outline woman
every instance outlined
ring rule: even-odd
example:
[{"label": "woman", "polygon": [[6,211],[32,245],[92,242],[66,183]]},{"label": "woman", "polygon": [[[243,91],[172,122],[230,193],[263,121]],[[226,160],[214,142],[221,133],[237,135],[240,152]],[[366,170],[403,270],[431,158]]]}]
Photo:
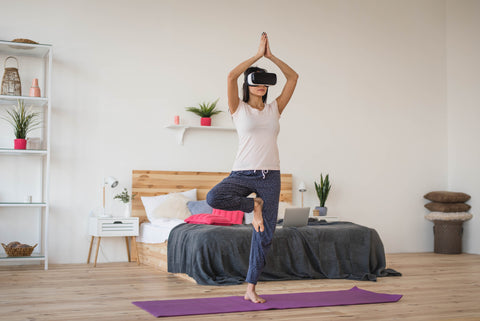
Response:
[{"label": "woman", "polygon": [[[209,192],[207,196],[207,202],[214,208],[226,210],[240,210],[244,212],[254,212],[252,242],[249,260],[249,267],[246,281],[248,285],[244,298],[258,304],[266,301],[257,295],[255,287],[258,279],[265,265],[265,259],[273,237],[277,219],[280,190],[280,166],[277,139],[279,131],[279,119],[295,89],[298,77],[297,73],[286,64],[271,53],[267,33],[262,33],[259,49],[256,55],[238,65],[228,74],[228,104],[239,138],[239,148],[231,174]],[[265,70],[250,66],[264,56],[277,65],[285,76],[287,81],[279,97],[271,103],[266,103],[268,89],[265,85],[254,86],[247,83],[247,76],[253,72],[265,72]],[[244,72],[243,99],[241,101],[238,94],[237,79]],[[256,198],[247,198],[252,193],[256,193]]]}]

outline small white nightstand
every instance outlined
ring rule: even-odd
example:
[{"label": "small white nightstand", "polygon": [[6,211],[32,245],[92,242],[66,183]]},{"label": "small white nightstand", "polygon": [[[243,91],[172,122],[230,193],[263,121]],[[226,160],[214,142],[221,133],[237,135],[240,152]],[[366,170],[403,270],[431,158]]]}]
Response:
[{"label": "small white nightstand", "polygon": [[88,233],[92,236],[88,255],[87,264],[90,263],[91,252],[95,237],[98,237],[94,265],[96,267],[97,260],[100,243],[102,237],[125,237],[129,263],[131,260],[128,238],[131,237],[132,247],[135,247],[135,255],[138,265],[139,263],[138,252],[136,249],[136,243],[135,236],[138,236],[139,232],[139,221],[138,217],[123,218],[109,217],[90,217],[89,222]]}]

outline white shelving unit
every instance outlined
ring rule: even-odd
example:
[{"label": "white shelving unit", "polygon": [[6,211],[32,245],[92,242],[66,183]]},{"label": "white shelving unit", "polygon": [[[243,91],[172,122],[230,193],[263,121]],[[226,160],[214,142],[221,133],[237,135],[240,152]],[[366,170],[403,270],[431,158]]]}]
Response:
[{"label": "white shelving unit", "polygon": [[[15,179],[5,179],[1,177],[6,173],[0,170],[0,181],[3,189],[9,189],[17,193],[8,193],[8,198],[0,192],[0,242],[7,244],[12,241],[22,242],[25,233],[18,232],[18,239],[3,239],[6,230],[10,228],[9,224],[14,225],[11,233],[15,234],[19,225],[30,226],[38,222],[38,245],[30,257],[8,257],[0,247],[0,262],[9,262],[38,261],[43,262],[46,271],[48,267],[48,250],[47,246],[49,209],[50,209],[49,198],[50,156],[51,98],[51,81],[53,54],[51,45],[41,44],[28,44],[5,41],[0,41],[0,62],[2,67],[7,56],[15,56],[19,62],[19,72],[22,85],[22,96],[14,96],[0,95],[0,115],[5,116],[5,109],[17,104],[18,99],[24,100],[26,107],[31,106],[42,114],[42,129],[38,131],[42,144],[41,149],[13,150],[14,133],[2,135],[9,132],[5,129],[11,125],[0,119],[0,126],[2,136],[12,135],[9,137],[1,137],[0,148],[0,160],[14,159],[10,163],[23,165],[35,163],[35,168],[41,169],[41,173],[27,182],[23,181],[19,182]],[[30,188],[31,185],[37,186],[40,191],[33,202],[21,202],[21,191]],[[38,78],[41,90],[42,97],[28,97],[29,91],[33,78]],[[10,211],[15,211],[15,224],[7,216],[11,215]],[[2,76],[5,71],[1,70],[0,75]],[[40,182],[36,182],[38,176]]]},{"label": "white shelving unit", "polygon": [[165,128],[175,129],[179,130],[178,140],[178,144],[183,145],[184,141],[184,137],[187,130],[191,130],[212,131],[235,131],[237,130],[233,127],[229,127],[211,126],[202,126],[182,125],[169,125]]}]

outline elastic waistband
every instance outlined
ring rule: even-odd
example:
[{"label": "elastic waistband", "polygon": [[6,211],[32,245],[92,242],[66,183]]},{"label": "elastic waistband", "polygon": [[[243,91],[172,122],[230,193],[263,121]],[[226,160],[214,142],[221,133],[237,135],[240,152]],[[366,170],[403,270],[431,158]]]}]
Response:
[{"label": "elastic waistband", "polygon": [[280,174],[280,170],[262,170],[259,169],[255,170],[246,170],[232,171],[232,173],[237,173],[241,175],[254,176],[260,175],[259,174],[261,173],[263,179],[265,179],[268,174]]},{"label": "elastic waistband", "polygon": [[[264,180],[266,176],[266,173],[267,175],[269,170],[261,170],[263,178]],[[254,173],[256,173],[256,170],[254,170]]]},{"label": "elastic waistband", "polygon": [[251,170],[233,170],[230,172],[235,173],[246,173],[244,174],[251,173],[261,172],[274,173],[278,173],[281,171],[279,170],[261,169],[253,169]]}]

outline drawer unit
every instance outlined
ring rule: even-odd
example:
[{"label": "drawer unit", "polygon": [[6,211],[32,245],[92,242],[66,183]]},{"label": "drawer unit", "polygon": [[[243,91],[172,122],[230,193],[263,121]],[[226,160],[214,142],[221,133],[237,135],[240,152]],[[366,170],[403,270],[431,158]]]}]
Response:
[{"label": "drawer unit", "polygon": [[107,217],[109,218],[97,217],[90,217],[89,222],[89,235],[102,237],[105,236],[137,236],[139,233],[139,222],[138,217],[123,218]]}]

